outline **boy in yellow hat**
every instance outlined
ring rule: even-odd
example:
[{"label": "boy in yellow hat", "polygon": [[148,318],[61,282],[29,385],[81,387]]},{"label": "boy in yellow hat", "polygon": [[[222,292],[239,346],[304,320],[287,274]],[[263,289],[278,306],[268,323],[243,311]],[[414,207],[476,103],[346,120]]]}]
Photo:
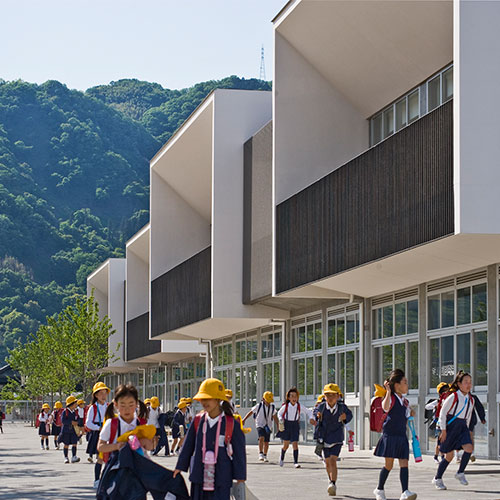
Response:
[{"label": "boy in yellow hat", "polygon": [[172,431],[172,436],[173,440],[171,453],[178,455],[181,448],[184,440],[186,427],[186,423],[185,419],[187,411],[187,406],[188,406],[186,401],[180,400],[173,418],[171,427]]},{"label": "boy in yellow hat", "polygon": [[443,403],[446,398],[449,394],[450,387],[448,383],[444,382],[441,382],[437,385],[436,390],[438,395],[438,399],[428,401],[428,402],[425,406],[426,411],[432,412],[431,423],[430,428],[434,429],[436,440],[436,444],[434,458],[434,462],[439,464],[440,446],[439,435],[441,431],[437,423],[439,419],[439,414]]},{"label": "boy in yellow hat", "polygon": [[103,461],[99,456],[97,448],[100,433],[104,422],[108,404],[107,400],[110,390],[103,382],[98,382],[94,384],[92,392],[92,402],[88,409],[85,422],[85,427],[87,430],[87,440],[88,442],[86,452],[88,455],[88,462],[93,463],[93,455],[96,455],[96,463],[94,469],[94,488],[97,489],[102,469]]},{"label": "boy in yellow hat", "polygon": [[159,441],[160,431],[159,418],[161,411],[159,397],[153,396],[150,400],[150,410],[149,408],[147,423],[150,425],[154,425],[156,429],[156,434],[153,440],[154,447],[155,449]]},{"label": "boy in yellow hat", "polygon": [[78,428],[77,421],[78,415],[76,411],[77,405],[77,399],[73,396],[66,397],[66,407],[62,414],[62,427],[60,439],[64,446],[63,450],[65,459],[63,463],[69,463],[68,450],[70,445],[72,448],[72,456],[71,463],[75,463],[80,461],[80,458],[76,456],[78,439],[77,428]]},{"label": "boy in yellow hat", "polygon": [[228,402],[223,383],[219,379],[211,378],[202,382],[198,392],[193,399],[200,401],[204,409],[203,413],[197,415],[189,429],[178,459],[174,474],[174,478],[182,471],[190,469],[191,493],[191,499],[204,500],[214,499],[221,500],[229,500],[233,481],[240,483],[246,481],[246,464],[245,441],[243,432],[233,416],[231,407]]},{"label": "boy in yellow hat", "polygon": [[316,408],[316,417],[318,421],[318,438],[323,444],[323,453],[329,481],[327,491],[330,496],[336,496],[336,483],[338,475],[337,461],[340,454],[344,439],[344,426],[352,420],[352,412],[343,402],[339,401],[342,395],[340,389],[337,384],[329,383],[324,386],[323,393],[325,400]]},{"label": "boy in yellow hat", "polygon": [[[42,408],[37,420],[38,424],[39,431],[39,435],[41,439],[41,450],[49,450],[49,442],[50,428],[49,424],[50,410],[50,406],[46,403],[42,404]],[[45,448],[44,445],[44,440],[45,442]]]},{"label": "boy in yellow hat", "polygon": [[269,461],[267,457],[269,446],[273,421],[278,427],[279,423],[276,408],[274,404],[274,397],[271,391],[267,391],[263,393],[261,402],[254,406],[244,417],[242,423],[244,423],[252,414],[255,421],[255,424],[259,439],[259,461],[268,463]]}]

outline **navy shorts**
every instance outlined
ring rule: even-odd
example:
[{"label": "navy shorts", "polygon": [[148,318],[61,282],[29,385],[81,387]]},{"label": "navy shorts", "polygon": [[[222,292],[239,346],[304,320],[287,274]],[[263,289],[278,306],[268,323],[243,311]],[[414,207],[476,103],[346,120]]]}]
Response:
[{"label": "navy shorts", "polygon": [[331,456],[339,456],[341,451],[342,445],[342,443],[338,443],[333,446],[328,448],[326,447],[323,448],[323,454],[325,459],[330,457]]},{"label": "navy shorts", "polygon": [[265,442],[270,442],[270,438],[271,434],[270,430],[266,430],[266,428],[261,427],[257,427],[258,436],[259,438],[263,437]]}]

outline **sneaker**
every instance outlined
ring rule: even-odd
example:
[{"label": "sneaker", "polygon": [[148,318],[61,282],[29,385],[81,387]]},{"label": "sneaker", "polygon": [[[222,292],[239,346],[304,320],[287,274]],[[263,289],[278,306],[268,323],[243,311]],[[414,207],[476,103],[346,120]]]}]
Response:
[{"label": "sneaker", "polygon": [[88,462],[90,463],[94,463],[93,460],[93,459],[90,455],[87,459]]},{"label": "sneaker", "polygon": [[414,500],[417,498],[417,494],[412,492],[408,490],[404,491],[400,497],[400,500]]},{"label": "sneaker", "polygon": [[455,475],[455,477],[462,485],[466,486],[469,484],[466,478],[464,473],[457,472]]},{"label": "sneaker", "polygon": [[385,491],[382,489],[376,489],[373,491],[376,500],[387,500],[385,495]]},{"label": "sneaker", "polygon": [[268,460],[267,455],[264,455],[264,461],[265,463],[269,463],[269,458]]},{"label": "sneaker", "polygon": [[329,485],[327,491],[330,496],[335,496],[336,494],[336,485],[331,481],[330,480]]},{"label": "sneaker", "polygon": [[49,446],[46,446],[45,450],[46,448],[46,451],[49,451]]},{"label": "sneaker", "polygon": [[283,467],[284,465],[284,460],[282,459],[280,459],[279,464],[280,467]]},{"label": "sneaker", "polygon": [[470,458],[470,462],[472,463],[476,461],[476,457],[473,455],[471,455]]},{"label": "sneaker", "polygon": [[258,460],[260,461],[264,461],[264,457],[263,453],[259,453],[259,457]]},{"label": "sneaker", "polygon": [[45,448],[43,444],[41,446],[41,450],[45,450]]},{"label": "sneaker", "polygon": [[73,456],[71,460],[71,463],[76,463],[80,462],[80,458],[76,456]]},{"label": "sneaker", "polygon": [[446,490],[447,488],[444,483],[442,479],[433,478],[432,480],[432,484],[434,484],[435,488],[439,490]]},{"label": "sneaker", "polygon": [[93,486],[93,488],[97,490],[99,485],[100,480],[95,480]]},{"label": "sneaker", "polygon": [[68,457],[65,457],[64,462],[65,464],[69,464],[70,462]]},{"label": "sneaker", "polygon": [[301,468],[301,465],[299,463],[295,463],[294,466],[296,468]]}]

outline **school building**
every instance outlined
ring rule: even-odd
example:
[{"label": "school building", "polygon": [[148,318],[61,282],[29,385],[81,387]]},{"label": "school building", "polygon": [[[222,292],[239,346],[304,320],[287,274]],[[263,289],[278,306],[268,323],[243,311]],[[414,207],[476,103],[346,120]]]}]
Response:
[{"label": "school building", "polygon": [[[416,411],[423,450],[433,450],[434,440],[424,426],[423,411],[426,400],[436,397],[436,385],[463,369],[472,373],[474,390],[487,409],[487,424],[476,426],[476,455],[498,459],[500,406],[499,371],[500,275],[500,219],[497,215],[500,179],[499,103],[497,96],[500,68],[495,62],[499,49],[500,3],[464,0],[392,2],[381,1],[291,0],[274,19],[274,75],[272,92],[214,90],[151,161],[150,223],[127,243],[126,259],[110,259],[88,278],[88,285],[117,330],[122,356],[110,368],[115,374],[109,384],[127,379],[137,384],[145,396],[158,395],[165,406],[174,406],[179,397],[193,395],[204,375],[212,373],[232,389],[242,413],[259,401],[263,390],[272,390],[278,405],[291,385],[299,387],[301,403],[312,407],[325,382],[339,383],[354,414],[355,441],[362,449],[374,446],[377,437],[370,433],[368,418],[374,383],[381,383],[392,368],[404,368],[409,380],[409,401]],[[302,423],[302,439],[312,441],[312,427]]]}]

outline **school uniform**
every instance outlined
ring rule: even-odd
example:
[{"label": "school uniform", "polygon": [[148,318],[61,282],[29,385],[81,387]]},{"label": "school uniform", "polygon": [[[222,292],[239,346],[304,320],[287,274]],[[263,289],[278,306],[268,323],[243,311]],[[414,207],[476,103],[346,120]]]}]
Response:
[{"label": "school uniform", "polygon": [[263,437],[265,442],[270,442],[271,431],[273,419],[274,414],[275,416],[276,410],[275,405],[271,403],[272,404],[266,405],[265,401],[261,401],[261,402],[253,407],[252,410],[255,421],[256,428],[259,438]]},{"label": "school uniform", "polygon": [[78,407],[77,410],[77,425],[81,428],[83,428],[84,424],[84,419],[85,409],[80,407]]},{"label": "school uniform", "polygon": [[464,395],[460,390],[449,395],[444,402],[441,409],[439,419],[439,426],[442,430],[446,430],[446,439],[440,443],[440,452],[447,453],[454,450],[461,450],[465,444],[472,444],[469,427],[474,409],[475,403],[474,399],[471,394]]},{"label": "school uniform", "polygon": [[382,435],[374,451],[374,456],[403,459],[409,459],[409,444],[407,436],[407,422],[411,412],[408,401],[404,397],[400,397],[396,394],[392,395],[391,407],[384,422],[383,427]]},{"label": "school uniform", "polygon": [[109,418],[104,424],[101,431],[98,435],[98,439],[104,441],[108,444],[112,444],[116,443],[119,436],[135,429],[140,423],[139,419],[136,417],[129,423],[125,421],[118,415],[118,425],[116,433],[111,440],[111,428],[113,419]]},{"label": "school uniform", "polygon": [[[38,432],[39,436],[41,436],[46,437],[50,435],[49,425],[48,423],[50,415],[49,414],[42,411],[38,416],[39,426]],[[48,444],[48,439],[47,442]]]},{"label": "school uniform", "polygon": [[62,427],[60,437],[60,441],[66,446],[70,445],[75,446],[78,441],[78,437],[74,428],[73,423],[77,423],[78,416],[77,412],[67,408],[63,410],[61,418],[62,420]]},{"label": "school uniform", "polygon": [[180,428],[180,426],[184,426],[184,430],[185,428],[185,415],[179,408],[174,415],[171,428],[172,430],[172,435],[173,439],[176,439],[181,437]]},{"label": "school uniform", "polygon": [[[317,416],[319,421],[318,426],[318,439],[323,440],[323,452],[325,459],[331,456],[339,456],[340,454],[344,439],[344,425],[348,423],[352,420],[352,413],[344,403],[338,402],[331,408],[327,402],[322,402],[317,409]],[[339,418],[344,412],[346,416],[346,421],[340,421]]]},{"label": "school uniform", "polygon": [[308,419],[313,419],[314,416],[311,410],[306,407],[301,406],[299,402],[294,405],[290,402],[283,404],[278,413],[278,419],[284,423],[284,431],[278,432],[276,436],[285,441],[298,442],[300,433],[300,420],[301,414],[305,414]]},{"label": "school uniform", "polygon": [[157,409],[150,408],[147,421],[148,425],[154,425],[156,428],[156,435],[160,436],[159,414],[160,416],[161,411],[160,407],[156,408]]},{"label": "school uniform", "polygon": [[102,428],[108,403],[107,402],[103,404],[95,403],[91,405],[87,413],[85,425],[90,431],[87,435],[88,445],[87,444],[86,454],[91,455],[98,454],[97,447],[99,439],[99,434]]},{"label": "school uniform", "polygon": [[[228,452],[225,445],[225,437],[226,419],[233,418],[222,414],[213,419],[206,414],[201,417],[198,429],[191,425],[188,431],[175,468],[186,472],[190,467],[191,494],[190,499],[195,500],[229,500],[231,487],[234,480],[246,480],[246,462],[245,437],[238,422],[235,419],[231,441],[232,457]],[[203,454],[203,429],[206,424],[206,451],[215,452],[218,425],[221,418],[220,433],[218,439],[218,454],[215,469],[215,491],[203,491],[203,477],[204,473]]]},{"label": "school uniform", "polygon": [[60,409],[54,410],[51,415],[52,418],[51,433],[52,436],[59,436],[61,432],[62,422],[61,418],[63,410],[65,409]]}]

